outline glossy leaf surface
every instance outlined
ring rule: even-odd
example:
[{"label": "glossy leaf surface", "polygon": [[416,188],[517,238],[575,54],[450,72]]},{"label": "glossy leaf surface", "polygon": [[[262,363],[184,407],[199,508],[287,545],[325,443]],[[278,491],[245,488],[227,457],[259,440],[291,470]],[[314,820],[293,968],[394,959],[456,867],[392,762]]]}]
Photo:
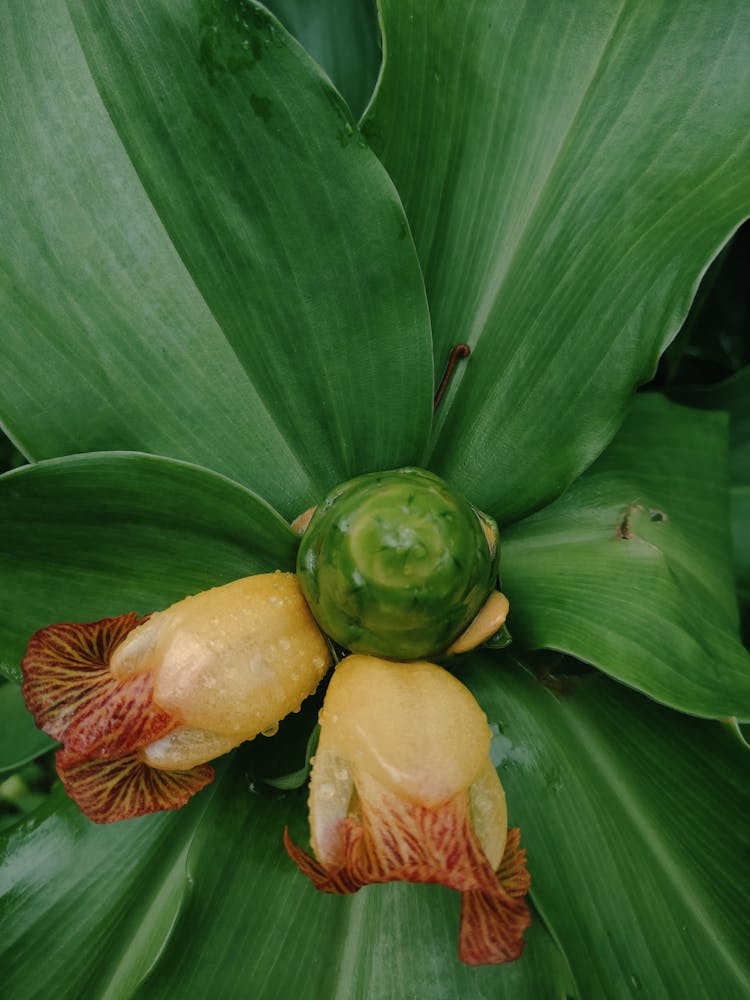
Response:
[{"label": "glossy leaf surface", "polygon": [[243,576],[280,569],[293,571],[298,538],[270,507],[246,489],[217,474],[185,463],[139,454],[96,454],[37,463],[0,477],[0,535],[4,539],[0,562],[0,580],[5,596],[0,631],[0,658],[17,664],[33,631],[55,621],[86,622],[133,611],[143,614],[161,608],[189,594]]},{"label": "glossy leaf surface", "polygon": [[750,8],[741,0],[705,4],[698,0],[613,0],[539,6],[519,0],[485,0],[427,5],[416,0],[382,0],[385,62],[377,96],[364,130],[387,166],[404,201],[424,271],[432,317],[437,367],[443,367],[452,344],[466,341],[474,354],[460,367],[435,423],[431,466],[504,524],[555,496],[600,453],[621,422],[630,390],[653,374],[660,351],[679,328],[704,267],[750,209],[750,134],[746,128],[750,67]]},{"label": "glossy leaf surface", "polygon": [[129,997],[158,954],[185,892],[185,857],[197,818],[206,806],[205,795],[178,813],[162,814],[103,827],[88,821],[58,787],[42,809],[0,837],[0,934],[4,989],[19,999],[52,994],[66,1000],[86,995],[113,998]]},{"label": "glossy leaf surface", "polygon": [[556,502],[506,532],[501,564],[503,587],[511,603],[509,627],[520,646],[557,649],[575,655],[662,702],[696,715],[750,718],[750,654],[740,645],[731,564],[728,517],[726,417],[687,410],[656,395],[637,396],[624,426],[600,459]]},{"label": "glossy leaf surface", "polygon": [[37,458],[88,450],[123,448],[158,452],[208,465],[257,490],[287,515],[296,515],[335,483],[361,471],[419,461],[429,428],[432,379],[429,329],[422,280],[400,203],[381,164],[358,138],[350,111],[302,49],[263,8],[247,0],[162,0],[143,6],[35,0],[4,8],[0,33],[0,147],[15,150],[0,165],[2,249],[0,259],[5,375],[0,386],[0,418],[28,455]]},{"label": "glossy leaf surface", "polygon": [[[511,967],[470,969],[457,962],[458,895],[434,886],[376,886],[348,899],[317,893],[283,851],[281,836],[285,823],[304,838],[305,797],[298,793],[260,795],[249,790],[240,752],[215,783],[179,812],[97,828],[82,817],[73,805],[54,795],[50,810],[10,832],[1,842],[0,885],[6,892],[0,927],[4,982],[16,1000],[25,1000],[49,988],[65,1000],[89,993],[104,997],[202,995],[273,997],[301,995],[377,1000],[406,995],[450,1000],[457,996],[562,1000],[572,990],[565,960],[537,916],[523,960]],[[40,970],[39,939],[46,941],[47,959]]]},{"label": "glossy leaf surface", "polygon": [[746,745],[726,726],[676,714],[598,675],[573,680],[558,697],[509,659],[504,662],[480,656],[460,674],[480,700],[495,731],[491,753],[507,792],[511,821],[520,824],[527,847],[533,898],[569,958],[580,998],[743,996],[750,990],[750,964],[747,951],[748,921],[741,888],[750,878],[746,831],[738,817],[748,815],[750,761]]}]

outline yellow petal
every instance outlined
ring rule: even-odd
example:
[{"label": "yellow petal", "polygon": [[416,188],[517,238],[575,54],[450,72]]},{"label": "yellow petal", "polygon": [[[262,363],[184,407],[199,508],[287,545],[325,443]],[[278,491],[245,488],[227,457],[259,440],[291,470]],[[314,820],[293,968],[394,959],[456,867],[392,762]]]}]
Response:
[{"label": "yellow petal", "polygon": [[134,630],[112,655],[111,670],[117,677],[147,670],[154,674],[154,701],[179,717],[185,726],[205,730],[233,738],[235,743],[251,738],[300,707],[301,701],[313,692],[330,664],[330,652],[300,592],[294,574],[277,572],[249,577],[194,595],[152,616],[144,625]]},{"label": "yellow petal", "polygon": [[347,761],[324,746],[318,748],[314,757],[310,788],[309,806],[311,841],[316,857],[324,864],[336,868],[344,863],[340,833],[340,823],[350,812],[354,790],[352,770]]},{"label": "yellow petal", "polygon": [[475,648],[480,645],[500,630],[505,622],[509,609],[509,603],[505,595],[498,591],[494,591],[467,628],[452,644],[446,652],[450,655],[457,655]]},{"label": "yellow petal", "polygon": [[228,752],[238,744],[236,739],[206,730],[189,727],[181,727],[140,750],[138,754],[140,760],[151,767],[163,770],[187,770],[209,761]]},{"label": "yellow petal", "polygon": [[[449,673],[436,665],[425,662],[399,663],[362,655],[351,655],[341,662],[334,673],[320,718],[321,728],[319,752],[328,750],[352,766],[355,783],[361,770],[372,774],[383,787],[417,804],[433,807],[470,787],[488,755],[490,736],[486,717],[468,689]],[[313,768],[311,791],[313,797],[317,778]]]},{"label": "yellow petal", "polygon": [[497,870],[503,857],[507,838],[507,808],[504,790],[496,771],[489,758],[486,758],[481,770],[470,788],[470,804],[472,825],[486,856],[493,870]]}]

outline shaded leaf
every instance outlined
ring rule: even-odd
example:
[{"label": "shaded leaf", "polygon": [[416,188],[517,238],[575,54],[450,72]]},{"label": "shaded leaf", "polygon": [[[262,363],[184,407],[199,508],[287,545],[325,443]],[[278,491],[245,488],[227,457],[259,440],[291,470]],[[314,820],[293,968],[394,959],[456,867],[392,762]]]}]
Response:
[{"label": "shaded leaf", "polygon": [[242,0],[159,0],[144,6],[37,0],[3,9],[0,36],[0,147],[15,150],[0,164],[2,246],[0,261],[5,376],[0,385],[0,416],[29,456],[40,458],[78,451],[120,448],[152,451],[209,465],[256,489],[288,515],[296,515],[335,483],[361,471],[416,462],[423,451],[431,417],[432,382],[429,329],[422,280],[401,206],[384,169],[357,136],[349,110],[305,53],[261,6]]},{"label": "shaded leaf", "polygon": [[561,699],[555,696],[507,656],[502,660],[479,655],[461,674],[482,703],[495,732],[491,753],[507,792],[510,822],[520,825],[527,848],[533,898],[568,957],[581,997],[646,997],[745,996],[750,989],[750,965],[746,946],[750,929],[740,887],[750,878],[746,830],[738,819],[750,810],[747,746],[724,726],[675,714],[600,676],[581,677]]},{"label": "shaded leaf", "polygon": [[208,804],[205,794],[179,813],[162,813],[101,828],[85,818],[58,787],[46,806],[0,837],[0,941],[4,988],[12,997],[25,998],[52,994],[64,1000],[87,996],[128,998],[159,953],[185,892],[185,856],[198,817]]},{"label": "shaded leaf", "polygon": [[13,770],[43,754],[56,744],[36,727],[33,718],[26,709],[19,687],[13,683],[0,684],[0,772]]},{"label": "shaded leaf", "polygon": [[265,4],[282,22],[324,69],[348,103],[354,115],[358,117],[362,113],[372,94],[377,78],[381,61],[380,37],[375,0],[311,0],[266,0]]},{"label": "shaded leaf", "polygon": [[[567,980],[565,964],[538,920],[529,942],[527,963],[501,968],[470,969],[457,962],[458,896],[436,886],[380,886],[367,888],[349,898],[317,893],[279,848],[281,831],[287,823],[304,838],[305,798],[300,793],[281,797],[247,796],[241,773],[236,770],[220,787],[211,807],[220,819],[224,850],[216,852],[216,834],[206,815],[187,860],[195,889],[181,915],[162,959],[143,989],[143,997],[161,997],[172,991],[196,996],[212,990],[218,978],[225,996],[243,994],[251,984],[254,998],[303,995],[375,1000],[394,996],[452,998],[467,995],[490,998],[507,996],[564,997]],[[191,952],[190,941],[201,941],[200,961]]]},{"label": "shaded leaf", "polygon": [[750,655],[739,642],[737,612],[731,568],[728,516],[726,422],[724,416],[693,412],[655,395],[637,396],[624,426],[600,459],[556,502],[506,532],[501,562],[503,587],[511,602],[509,626],[517,644],[568,652],[666,704],[696,715],[750,718]]},{"label": "shaded leaf", "polygon": [[730,501],[732,546],[738,597],[742,607],[746,642],[750,635],[750,365],[730,377],[717,385],[709,386],[682,387],[669,393],[675,398],[689,405],[711,410],[725,410],[729,415],[730,437]]},{"label": "shaded leaf", "polygon": [[213,472],[181,462],[146,455],[115,453],[52,460],[25,467],[0,477],[0,535],[5,538],[0,558],[0,581],[5,595],[0,630],[0,656],[13,664],[21,658],[31,633],[53,621],[85,622],[134,611],[141,614],[157,610],[191,593],[254,573],[294,569],[298,538],[270,507],[245,488]]},{"label": "shaded leaf", "polygon": [[745,126],[750,85],[750,9],[743,1],[645,0],[545,4],[542,18],[536,5],[513,0],[475,0],[462,4],[423,4],[415,0],[381,0],[386,59],[374,105],[369,110],[364,127],[399,189],[415,236],[431,306],[437,366],[441,368],[453,343],[468,342],[474,354],[460,367],[436,420],[431,466],[505,524],[560,493],[601,451],[621,423],[630,391],[653,374],[660,352],[679,329],[704,268],[750,209],[750,134]]},{"label": "shaded leaf", "polygon": [[[304,795],[271,796],[251,793],[238,753],[231,768],[182,811],[96,828],[56,794],[51,808],[6,835],[0,873],[4,896],[0,932],[5,987],[19,1000],[53,989],[62,1000],[87,994],[115,998],[129,996],[155,963],[138,997],[222,995],[264,998],[297,995],[377,1000],[400,996],[451,1000],[458,995],[492,999],[506,997],[563,999],[571,990],[567,965],[538,917],[529,933],[524,958],[513,966],[470,969],[456,961],[459,896],[437,886],[376,886],[348,899],[316,893],[285,853],[280,840],[285,823],[302,832],[306,814]],[[39,963],[40,940],[45,942],[45,963]]]},{"label": "shaded leaf", "polygon": [[750,265],[750,225],[746,221],[707,271],[683,327],[661,359],[656,379],[657,385],[668,389],[675,398],[681,398],[678,387],[700,385],[725,378],[750,362],[750,299],[748,295],[747,276]]},{"label": "shaded leaf", "polygon": [[715,385],[684,387],[670,391],[670,396],[678,401],[694,407],[709,410],[723,410],[729,414],[730,444],[730,480],[733,485],[750,485],[750,364],[727,379]]}]

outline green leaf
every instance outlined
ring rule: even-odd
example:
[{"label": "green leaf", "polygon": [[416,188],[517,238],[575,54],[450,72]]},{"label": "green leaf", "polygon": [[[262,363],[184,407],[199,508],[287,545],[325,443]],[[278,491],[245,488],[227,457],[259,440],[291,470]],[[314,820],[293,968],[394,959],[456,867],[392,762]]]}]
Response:
[{"label": "green leaf", "polygon": [[158,0],[142,6],[74,1],[35,2],[3,7],[0,24],[0,148],[14,150],[1,161],[0,280],[5,376],[0,384],[0,417],[28,455],[37,458],[98,449],[147,450],[204,464],[256,489],[286,515],[296,515],[335,483],[362,471],[417,462],[423,453],[431,418],[432,370],[429,327],[422,279],[400,202],[383,168],[359,136],[350,111],[305,52],[262,7],[245,0]]},{"label": "green leaf", "polygon": [[511,604],[509,628],[520,646],[561,650],[593,664],[610,675],[668,705],[700,716],[750,718],[750,655],[740,644],[731,564],[728,520],[726,422],[723,416],[687,410],[656,395],[638,396],[620,433],[596,463],[555,503],[505,532],[501,563],[502,582]]},{"label": "green leaf", "polygon": [[[143,991],[143,997],[204,996],[220,985],[219,993],[231,997],[250,991],[253,997],[317,996],[377,1000],[401,996],[452,998],[459,996],[498,997],[564,997],[567,978],[565,963],[539,921],[529,941],[526,961],[513,967],[470,969],[457,961],[458,895],[436,886],[373,886],[347,898],[317,893],[280,848],[281,831],[286,824],[301,842],[305,837],[306,801],[303,795],[248,797],[241,773],[236,768],[218,790],[209,815],[198,831],[188,858],[188,869],[195,888],[185,905],[159,964]],[[201,956],[193,955],[190,942],[201,940]],[[221,826],[222,850],[216,850],[216,824]]]},{"label": "green leaf", "polygon": [[218,474],[181,462],[140,454],[95,454],[48,461],[25,467],[0,477],[0,535],[4,540],[0,561],[0,585],[4,594],[3,615],[0,621],[0,657],[16,663],[22,656],[29,636],[39,628],[56,621],[90,621],[131,611],[146,613],[163,607],[191,593],[254,573],[294,569],[298,538],[274,510],[248,490]]},{"label": "green leaf", "polygon": [[432,316],[437,365],[441,368],[453,343],[468,342],[473,355],[460,366],[436,422],[430,466],[505,524],[559,494],[601,451],[621,424],[630,391],[654,372],[660,352],[678,330],[705,267],[750,209],[750,134],[746,126],[750,70],[750,8],[744,1],[644,0],[545,4],[543,17],[536,5],[513,0],[475,0],[427,5],[417,0],[381,0],[385,61],[374,105],[368,111],[364,129],[387,167],[404,201],[423,267]]},{"label": "green leaf", "polygon": [[324,69],[347,101],[354,115],[359,117],[372,95],[381,64],[381,48],[375,0],[312,0],[266,0],[265,4],[282,22]]},{"label": "green leaf", "polygon": [[746,610],[750,608],[750,486],[734,487],[731,492],[731,517],[733,552],[734,556],[736,580],[740,599]]},{"label": "green leaf", "polygon": [[348,898],[317,893],[282,849],[282,828],[291,823],[295,836],[304,837],[306,806],[303,794],[260,795],[249,790],[241,751],[217,781],[177,814],[164,814],[98,828],[57,795],[53,807],[7,835],[0,867],[0,883],[6,891],[0,926],[0,943],[5,987],[16,1000],[26,1000],[53,990],[60,1000],[88,995],[114,998],[129,997],[142,979],[138,997],[209,996],[268,998],[306,996],[385,1000],[398,996],[432,997],[443,1000],[464,996],[561,1000],[572,991],[566,963],[538,916],[529,934],[523,959],[511,967],[470,969],[456,960],[459,896],[438,886],[375,886]]},{"label": "green leaf", "polygon": [[670,396],[678,401],[694,407],[709,410],[723,410],[729,414],[730,440],[730,481],[733,485],[750,486],[750,364],[723,382],[710,386],[697,386],[670,390]]},{"label": "green leaf", "polygon": [[723,410],[728,412],[730,421],[730,506],[732,547],[738,596],[743,612],[744,630],[750,638],[750,365],[719,384],[705,387],[699,386],[677,389],[670,393],[673,397],[692,406],[713,410]]},{"label": "green leaf", "polygon": [[4,990],[18,1000],[51,995],[67,1000],[89,995],[116,1000],[129,997],[158,955],[186,890],[185,857],[197,821],[210,799],[210,791],[176,814],[164,813],[100,828],[86,819],[58,786],[45,807],[0,837],[0,941]]},{"label": "green leaf", "polygon": [[568,957],[580,997],[740,997],[750,992],[747,944],[750,928],[741,888],[750,880],[750,857],[742,818],[750,809],[747,748],[728,727],[675,714],[597,675],[572,681],[566,696],[556,697],[506,656],[504,660],[477,655],[462,676],[482,703],[495,733],[491,751],[507,793],[510,823],[520,825],[532,879],[532,898]]},{"label": "green leaf", "polygon": [[19,688],[14,683],[0,684],[0,772],[14,770],[44,753],[54,746],[54,741],[37,729],[32,717],[26,708]]},{"label": "green leaf", "polygon": [[683,327],[662,357],[656,380],[677,399],[681,392],[675,388],[716,382],[732,374],[750,362],[750,340],[746,334],[750,325],[750,298],[747,293],[747,276],[750,265],[750,224],[746,221],[713,262],[704,276]]}]

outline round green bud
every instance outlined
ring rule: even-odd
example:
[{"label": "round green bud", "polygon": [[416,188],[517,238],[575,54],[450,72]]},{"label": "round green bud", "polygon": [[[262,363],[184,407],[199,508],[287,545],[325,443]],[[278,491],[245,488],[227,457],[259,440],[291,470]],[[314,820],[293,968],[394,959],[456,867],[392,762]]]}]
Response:
[{"label": "round green bud", "polygon": [[469,625],[496,584],[498,556],[496,523],[473,506],[438,476],[414,467],[361,476],[337,487],[318,507],[302,538],[296,563],[299,584],[319,626],[338,643],[351,651],[402,660],[418,659],[441,653]]}]

